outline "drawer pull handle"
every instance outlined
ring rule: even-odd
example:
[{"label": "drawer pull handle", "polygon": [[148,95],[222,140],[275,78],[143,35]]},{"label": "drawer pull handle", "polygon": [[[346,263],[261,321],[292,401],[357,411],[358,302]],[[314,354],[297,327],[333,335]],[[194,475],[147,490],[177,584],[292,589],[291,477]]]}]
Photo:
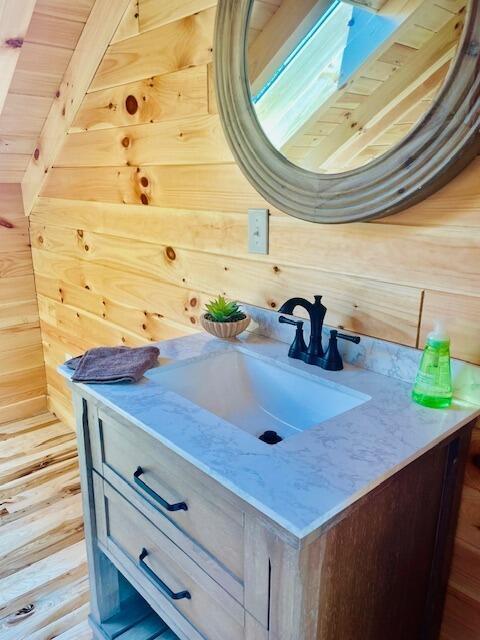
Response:
[{"label": "drawer pull handle", "polygon": [[185,502],[181,502],[173,504],[170,504],[154,491],[144,482],[139,477],[144,473],[142,467],[139,466],[134,474],[134,483],[138,486],[146,493],[163,507],[167,510],[171,512],[182,510],[187,511],[188,507]]},{"label": "drawer pull handle", "polygon": [[166,595],[173,600],[191,599],[191,595],[189,591],[185,590],[177,593],[173,592],[148,566],[144,561],[148,554],[147,550],[144,547],[139,557],[139,565],[142,571],[154,582],[155,582]]}]

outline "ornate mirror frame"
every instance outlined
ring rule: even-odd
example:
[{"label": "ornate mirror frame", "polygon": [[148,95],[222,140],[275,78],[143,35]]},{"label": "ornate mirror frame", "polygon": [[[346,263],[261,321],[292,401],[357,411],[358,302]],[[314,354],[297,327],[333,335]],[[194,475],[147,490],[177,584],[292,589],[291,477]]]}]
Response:
[{"label": "ornate mirror frame", "polygon": [[435,104],[414,129],[399,145],[366,166],[340,174],[316,174],[294,165],[271,144],[260,125],[251,102],[250,89],[247,77],[246,48],[248,26],[253,0],[219,0],[218,5],[214,50],[216,83],[218,106],[225,133],[235,158],[249,181],[270,204],[295,217],[318,223],[340,223],[367,220],[390,215],[421,201],[447,183],[473,159],[480,149],[480,0],[471,0],[459,50]]}]

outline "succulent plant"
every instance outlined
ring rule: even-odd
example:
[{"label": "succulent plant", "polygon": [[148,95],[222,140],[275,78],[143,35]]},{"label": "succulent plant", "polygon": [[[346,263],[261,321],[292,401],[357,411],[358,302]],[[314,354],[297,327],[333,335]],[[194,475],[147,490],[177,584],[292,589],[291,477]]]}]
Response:
[{"label": "succulent plant", "polygon": [[247,316],[242,311],[237,303],[232,301],[228,301],[222,296],[218,296],[218,298],[211,300],[206,306],[207,313],[205,314],[206,319],[216,322],[236,322],[245,318]]}]

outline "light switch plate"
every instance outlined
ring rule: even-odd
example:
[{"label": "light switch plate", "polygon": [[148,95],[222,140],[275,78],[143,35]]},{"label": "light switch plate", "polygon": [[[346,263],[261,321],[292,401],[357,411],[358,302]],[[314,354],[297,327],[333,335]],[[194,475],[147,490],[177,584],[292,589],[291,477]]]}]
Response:
[{"label": "light switch plate", "polygon": [[269,211],[266,209],[249,209],[248,214],[248,249],[249,253],[263,254],[266,255],[269,251]]}]

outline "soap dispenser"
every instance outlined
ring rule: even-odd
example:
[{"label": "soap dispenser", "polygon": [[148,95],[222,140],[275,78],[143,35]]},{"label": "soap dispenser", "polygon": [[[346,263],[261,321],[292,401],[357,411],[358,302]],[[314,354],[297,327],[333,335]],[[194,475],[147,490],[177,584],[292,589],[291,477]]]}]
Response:
[{"label": "soap dispenser", "polygon": [[434,330],[429,333],[412,393],[413,400],[419,404],[433,408],[445,408],[450,406],[452,401],[452,387],[450,357],[450,339],[441,323],[436,321]]}]

